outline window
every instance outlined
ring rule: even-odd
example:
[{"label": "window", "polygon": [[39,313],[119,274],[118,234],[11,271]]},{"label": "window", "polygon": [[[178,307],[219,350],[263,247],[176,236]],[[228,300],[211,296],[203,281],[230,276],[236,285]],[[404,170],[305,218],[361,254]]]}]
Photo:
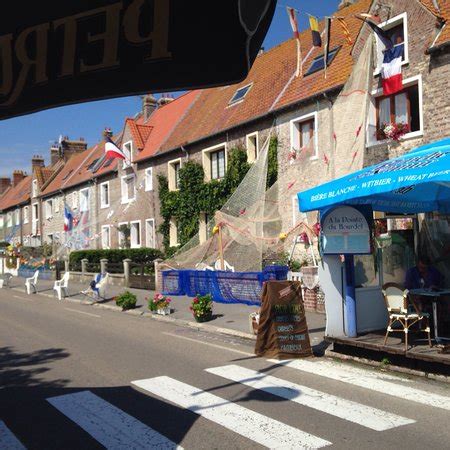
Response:
[{"label": "window", "polygon": [[229,102],[229,105],[231,105],[243,100],[249,91],[252,86],[252,82],[251,84],[245,86],[238,89],[237,90]]},{"label": "window", "polygon": [[72,193],[72,208],[77,210],[79,202],[78,191],[77,193],[76,191]]},{"label": "window", "polygon": [[9,212],[7,214],[7,226],[8,228],[13,226],[13,219],[12,214],[13,213]]},{"label": "window", "polygon": [[89,198],[90,200],[89,192],[89,188],[86,188],[79,191],[80,200],[79,202],[80,208],[80,212],[84,212],[89,211]]},{"label": "window", "polygon": [[151,248],[156,248],[155,231],[155,224],[154,219],[147,219],[146,222],[146,247]]},{"label": "window", "polygon": [[21,220],[20,217],[20,208],[15,211],[15,225],[20,225]]},{"label": "window", "polygon": [[292,120],[290,125],[291,129],[291,148],[297,151],[316,159],[318,155],[317,128],[318,128],[317,119],[317,113],[314,112]]},{"label": "window", "polygon": [[[314,59],[311,65],[305,74],[305,76],[309,75],[324,69],[324,54],[320,55]],[[327,67],[331,64],[340,48],[341,47],[338,47],[334,49],[330,51],[329,50],[327,61]]]},{"label": "window", "polygon": [[55,213],[59,213],[60,209],[60,198],[58,197],[54,199],[53,200],[53,208]]},{"label": "window", "polygon": [[131,248],[137,248],[141,247],[141,221],[132,221],[134,222],[130,222],[130,242]]},{"label": "window", "polygon": [[210,171],[211,175],[211,179],[222,179],[225,175],[225,150],[223,149],[210,153],[210,161],[211,167]]},{"label": "window", "polygon": [[2,215],[0,215],[0,228],[3,228],[4,226],[4,216]]},{"label": "window", "polygon": [[105,249],[109,249],[111,246],[111,240],[110,225],[103,225],[101,229],[102,230],[101,237],[102,248]]},{"label": "window", "polygon": [[208,240],[210,236],[209,223],[209,215],[203,212],[201,214],[200,212],[199,225],[199,234],[200,244],[202,244]]},{"label": "window", "polygon": [[226,144],[223,143],[218,145],[208,148],[202,151],[202,157],[203,167],[205,174],[205,181],[209,181],[213,179],[220,179],[224,177],[226,172],[227,158],[226,148]]},{"label": "window", "polygon": [[[379,25],[388,35],[395,46],[403,46],[403,59],[402,57],[403,64],[407,64],[409,60],[408,51],[408,36],[407,17],[407,13],[403,13],[384,22]],[[384,52],[386,48],[375,33],[375,37],[377,46],[377,66],[375,74],[379,74],[383,60]]]},{"label": "window", "polygon": [[258,132],[256,132],[246,136],[247,161],[251,163],[257,159],[258,155],[259,148],[258,143]]},{"label": "window", "polygon": [[40,204],[36,203],[32,205],[32,235],[36,236],[35,235],[39,234],[39,225],[38,227],[39,221],[39,205]]},{"label": "window", "polygon": [[125,160],[123,160],[123,167],[124,169],[128,167],[130,167],[131,163],[132,155],[132,141],[129,141],[123,144],[123,152],[125,155],[127,159]]},{"label": "window", "polygon": [[109,207],[109,182],[105,182],[100,184],[100,207],[103,208]]},{"label": "window", "polygon": [[121,232],[121,228],[125,228],[125,226],[128,230],[128,222],[122,222],[118,224],[118,240],[119,248],[123,249],[124,248],[128,248],[129,246],[127,242],[128,237],[129,239],[128,232],[126,235],[122,230]]},{"label": "window", "polygon": [[135,176],[133,175],[122,176],[121,183],[122,204],[127,203],[135,199],[136,189]]},{"label": "window", "polygon": [[32,197],[37,197],[38,193],[38,189],[37,180],[33,180],[32,183]]},{"label": "window", "polygon": [[172,247],[177,246],[179,245],[178,240],[178,223],[176,219],[177,218],[171,218],[170,223],[169,241],[169,245]]},{"label": "window", "polygon": [[182,166],[181,162],[181,158],[177,158],[179,159],[173,160],[168,162],[168,174],[169,190],[173,191],[179,189],[179,172]]},{"label": "window", "polygon": [[145,169],[145,177],[144,181],[145,187],[145,191],[152,191],[153,189],[153,185],[152,168],[149,168]]},{"label": "window", "polygon": [[29,207],[27,206],[25,206],[23,210],[23,223],[26,224],[29,222]]},{"label": "window", "polygon": [[47,200],[45,203],[45,218],[48,219],[52,218],[53,216],[53,201],[51,200]]},{"label": "window", "polygon": [[54,243],[54,238],[53,233],[52,235],[51,233],[47,235],[47,243],[51,245]]},{"label": "window", "polygon": [[372,92],[371,104],[369,111],[367,131],[367,145],[374,145],[385,139],[384,133],[382,131],[384,124],[393,123],[402,123],[407,125],[410,131],[404,135],[404,138],[409,138],[421,136],[423,131],[422,104],[422,95],[421,76],[403,80],[404,89],[398,93],[388,96],[382,96],[382,89]]}]

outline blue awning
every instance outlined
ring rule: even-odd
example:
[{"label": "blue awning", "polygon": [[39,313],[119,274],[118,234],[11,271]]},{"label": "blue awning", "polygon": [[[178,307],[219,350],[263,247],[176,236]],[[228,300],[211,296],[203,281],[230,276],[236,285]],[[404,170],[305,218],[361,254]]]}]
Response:
[{"label": "blue awning", "polygon": [[323,209],[340,204],[357,205],[371,205],[374,210],[396,213],[412,213],[438,211],[445,212],[450,212],[450,138],[416,148],[406,154],[363,169],[303,192],[298,193],[299,207],[300,211],[304,212]]}]

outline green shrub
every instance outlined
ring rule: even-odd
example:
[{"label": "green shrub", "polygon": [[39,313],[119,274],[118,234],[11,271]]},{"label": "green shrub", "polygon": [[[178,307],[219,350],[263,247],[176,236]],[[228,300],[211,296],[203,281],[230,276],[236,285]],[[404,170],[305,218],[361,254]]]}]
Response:
[{"label": "green shrub", "polygon": [[136,249],[121,249],[99,250],[84,250],[71,252],[70,257],[70,266],[72,270],[81,270],[81,259],[87,259],[89,263],[99,263],[101,259],[108,259],[108,262],[113,263],[120,263],[125,259],[129,259],[138,264],[151,264],[156,258],[163,258],[163,253],[157,249],[149,248],[140,248]]},{"label": "green shrub", "polygon": [[137,299],[136,295],[128,291],[126,291],[117,297],[116,298],[116,305],[123,308],[122,309],[122,310],[126,310],[133,309],[136,307]]}]

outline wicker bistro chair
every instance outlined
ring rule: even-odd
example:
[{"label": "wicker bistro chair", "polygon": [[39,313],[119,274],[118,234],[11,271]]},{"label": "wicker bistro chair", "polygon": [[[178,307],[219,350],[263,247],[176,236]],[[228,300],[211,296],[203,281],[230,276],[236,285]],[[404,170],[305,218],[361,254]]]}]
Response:
[{"label": "wicker bistro chair", "polygon": [[[404,332],[405,336],[405,352],[408,348],[408,338],[409,328],[413,325],[422,321],[424,321],[426,325],[424,329],[419,330],[428,333],[428,338],[429,346],[432,347],[430,334],[429,317],[428,313],[423,313],[419,311],[413,301],[408,310],[408,290],[395,283],[385,283],[382,291],[389,314],[389,321],[384,341],[385,346],[390,332]],[[402,329],[393,329],[392,325],[398,322],[402,327]]]}]

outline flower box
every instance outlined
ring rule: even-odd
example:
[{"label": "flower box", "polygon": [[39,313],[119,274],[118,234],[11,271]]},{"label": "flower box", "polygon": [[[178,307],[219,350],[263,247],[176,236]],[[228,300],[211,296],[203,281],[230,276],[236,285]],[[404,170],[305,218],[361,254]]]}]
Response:
[{"label": "flower box", "polygon": [[156,314],[165,316],[171,314],[171,309],[168,305],[167,307],[161,308],[156,309]]}]

